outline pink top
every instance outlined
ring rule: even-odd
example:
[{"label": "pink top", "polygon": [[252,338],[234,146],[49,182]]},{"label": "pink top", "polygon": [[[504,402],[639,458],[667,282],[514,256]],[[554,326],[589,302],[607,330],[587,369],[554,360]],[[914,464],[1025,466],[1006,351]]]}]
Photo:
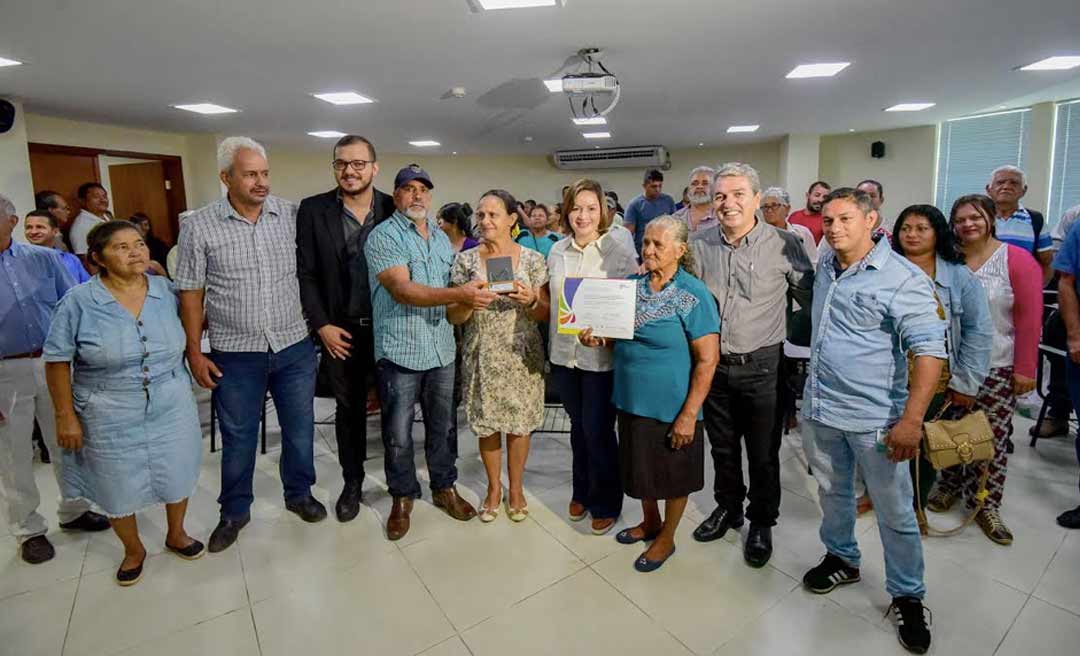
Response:
[{"label": "pink top", "polygon": [[990,364],[991,368],[1013,367],[1014,373],[1031,378],[1035,377],[1043,312],[1042,295],[1042,274],[1040,266],[1026,250],[1003,243],[995,251],[974,273],[986,291],[994,332]]}]

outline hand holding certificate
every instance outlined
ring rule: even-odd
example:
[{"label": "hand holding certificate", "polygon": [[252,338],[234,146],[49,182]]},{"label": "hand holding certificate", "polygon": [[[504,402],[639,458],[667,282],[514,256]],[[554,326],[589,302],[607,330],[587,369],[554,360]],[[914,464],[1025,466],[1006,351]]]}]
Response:
[{"label": "hand holding certificate", "polygon": [[632,339],[634,335],[634,326],[636,295],[636,282],[632,280],[593,278],[566,278],[559,293],[558,308],[558,333],[563,334],[577,334],[590,327],[594,336],[624,339]]}]

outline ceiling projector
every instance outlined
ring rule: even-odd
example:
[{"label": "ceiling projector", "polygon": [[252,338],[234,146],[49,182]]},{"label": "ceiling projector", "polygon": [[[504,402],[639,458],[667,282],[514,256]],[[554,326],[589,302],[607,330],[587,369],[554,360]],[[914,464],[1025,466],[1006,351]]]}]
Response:
[{"label": "ceiling projector", "polygon": [[614,93],[619,86],[617,78],[610,74],[588,73],[566,75],[562,79],[562,89],[564,93],[573,94]]}]

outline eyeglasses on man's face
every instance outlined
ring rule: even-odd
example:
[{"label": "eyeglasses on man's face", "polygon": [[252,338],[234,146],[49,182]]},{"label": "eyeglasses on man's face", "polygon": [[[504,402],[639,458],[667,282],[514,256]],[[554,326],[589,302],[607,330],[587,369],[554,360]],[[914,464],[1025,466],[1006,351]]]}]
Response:
[{"label": "eyeglasses on man's face", "polygon": [[337,159],[332,162],[332,166],[334,170],[340,172],[346,170],[346,168],[351,168],[358,172],[362,172],[372,163],[371,161],[356,159],[358,160],[345,160]]}]

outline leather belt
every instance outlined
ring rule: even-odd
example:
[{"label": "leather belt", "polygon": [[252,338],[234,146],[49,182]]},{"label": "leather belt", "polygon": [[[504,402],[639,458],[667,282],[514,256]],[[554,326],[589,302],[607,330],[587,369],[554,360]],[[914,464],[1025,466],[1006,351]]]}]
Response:
[{"label": "leather belt", "polygon": [[733,353],[721,354],[719,357],[719,363],[723,365],[734,366],[738,366],[745,365],[753,361],[755,357],[768,355],[779,350],[782,345],[772,345],[763,347],[751,352],[739,354]]},{"label": "leather belt", "polygon": [[0,360],[29,359],[37,358],[42,356],[42,350],[38,348],[38,350],[30,352],[0,357]]}]

